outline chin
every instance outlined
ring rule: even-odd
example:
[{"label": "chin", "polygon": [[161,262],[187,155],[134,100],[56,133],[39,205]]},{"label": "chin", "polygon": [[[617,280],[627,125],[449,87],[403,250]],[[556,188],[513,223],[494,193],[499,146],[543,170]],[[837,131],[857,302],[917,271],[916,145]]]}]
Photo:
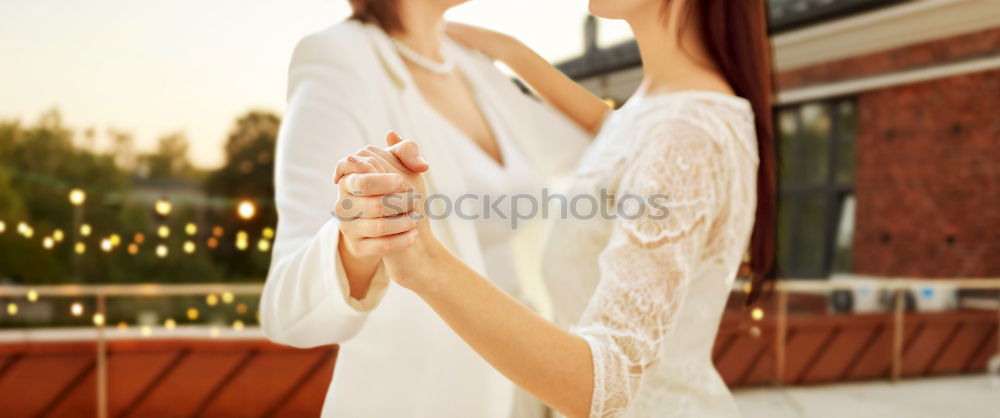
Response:
[{"label": "chin", "polygon": [[589,9],[590,13],[596,16],[607,19],[626,19],[639,13],[643,12],[644,9],[652,10],[661,6],[666,2],[663,0],[589,0]]}]

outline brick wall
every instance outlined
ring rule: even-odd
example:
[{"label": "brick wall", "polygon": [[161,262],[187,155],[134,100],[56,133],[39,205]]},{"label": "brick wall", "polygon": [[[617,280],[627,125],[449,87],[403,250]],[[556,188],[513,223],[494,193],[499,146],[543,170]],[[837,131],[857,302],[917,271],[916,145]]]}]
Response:
[{"label": "brick wall", "polygon": [[853,257],[855,271],[866,274],[929,277],[1000,277],[1000,69],[864,93],[858,98],[860,110],[856,181],[857,219]]}]

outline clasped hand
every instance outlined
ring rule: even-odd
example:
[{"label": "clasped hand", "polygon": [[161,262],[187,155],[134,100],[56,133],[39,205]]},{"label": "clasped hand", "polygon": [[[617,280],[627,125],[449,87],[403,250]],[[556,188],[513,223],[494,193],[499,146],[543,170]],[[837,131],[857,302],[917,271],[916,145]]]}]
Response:
[{"label": "clasped hand", "polygon": [[426,264],[427,250],[438,246],[425,214],[426,185],[421,174],[430,168],[422,157],[416,143],[411,140],[404,140],[394,132],[389,132],[386,137],[386,149],[369,145],[337,162],[334,180],[340,189],[334,212],[341,221],[340,227],[344,243],[353,255],[361,257],[381,257],[391,278],[408,287],[411,283],[403,281],[415,278],[418,269]]}]

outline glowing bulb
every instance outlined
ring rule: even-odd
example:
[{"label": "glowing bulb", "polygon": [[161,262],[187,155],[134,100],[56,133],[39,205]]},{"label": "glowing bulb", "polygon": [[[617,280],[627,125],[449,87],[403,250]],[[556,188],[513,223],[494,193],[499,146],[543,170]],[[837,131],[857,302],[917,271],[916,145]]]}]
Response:
[{"label": "glowing bulb", "polygon": [[199,316],[199,311],[195,308],[191,307],[193,308],[189,308],[186,312],[186,315],[189,320],[197,320]]},{"label": "glowing bulb", "polygon": [[147,337],[151,336],[152,332],[151,326],[145,325],[141,327],[141,333],[143,337]]},{"label": "glowing bulb", "polygon": [[242,314],[246,314],[248,310],[248,309],[247,305],[243,303],[239,303],[236,307],[236,309],[237,313]]},{"label": "glowing bulb", "polygon": [[109,239],[102,239],[100,243],[100,246],[103,252],[109,252],[113,249],[113,245],[112,243]]},{"label": "glowing bulb", "polygon": [[85,237],[89,236],[92,232],[92,227],[88,224],[85,223],[80,226],[80,234]]},{"label": "glowing bulb", "polygon": [[144,234],[140,233],[136,233],[135,235],[134,233],[133,241],[138,244],[142,244],[144,241]]},{"label": "glowing bulb", "polygon": [[244,231],[238,231],[236,237],[237,240],[241,240],[245,241],[248,240],[248,233]]},{"label": "glowing bulb", "polygon": [[752,290],[752,283],[749,281],[748,281],[743,284],[743,292],[749,294]]},{"label": "glowing bulb", "polygon": [[234,294],[231,292],[229,292],[228,291],[223,293],[221,298],[224,304],[231,304],[234,300]]},{"label": "glowing bulb", "polygon": [[161,216],[167,216],[171,213],[172,209],[172,203],[165,199],[158,199],[154,204],[154,209],[157,214]]},{"label": "glowing bulb", "polygon": [[49,237],[45,237],[43,240],[43,247],[46,249],[52,249],[54,246],[55,242],[53,238]]},{"label": "glowing bulb", "polygon": [[758,321],[762,320],[764,316],[764,310],[758,307],[759,308],[754,308],[751,313],[751,316],[753,320]]},{"label": "glowing bulb", "polygon": [[79,302],[73,302],[75,303],[71,304],[70,311],[73,316],[77,316],[77,317],[81,316],[84,312],[84,310],[83,305]]},{"label": "glowing bulb", "polygon": [[0,221],[0,233],[4,233],[6,230],[6,223],[2,221]]},{"label": "glowing bulb", "polygon": [[275,233],[274,229],[273,229],[269,227],[265,227],[262,232],[262,234],[265,238],[270,239],[274,238]]},{"label": "glowing bulb", "polygon": [[159,237],[164,238],[164,239],[168,238],[170,234],[170,230],[169,229],[166,225],[161,225],[160,227],[159,225],[157,232]]},{"label": "glowing bulb", "polygon": [[54,230],[52,235],[53,239],[57,242],[62,242],[64,239],[64,233],[61,229],[57,229],[55,230]]},{"label": "glowing bulb", "polygon": [[116,234],[113,234],[108,238],[111,243],[113,247],[118,247],[121,243],[121,239],[120,235]]},{"label": "glowing bulb", "polygon": [[168,330],[172,330],[176,328],[176,321],[172,318],[167,318],[164,322],[164,327],[168,329]]},{"label": "glowing bulb", "polygon": [[755,338],[756,338],[760,337],[761,333],[761,332],[760,328],[756,326],[752,326],[749,330],[750,335]]},{"label": "glowing bulb", "polygon": [[122,321],[118,323],[117,326],[118,331],[123,333],[123,332],[127,331],[128,327],[127,323],[123,321]]},{"label": "glowing bulb", "polygon": [[33,303],[37,301],[39,297],[39,295],[37,291],[33,289],[29,289],[26,296],[28,301]]},{"label": "glowing bulb", "polygon": [[197,229],[198,231],[197,225],[193,223],[188,223],[185,227],[185,232],[189,235],[193,236],[197,234]]},{"label": "glowing bulb", "polygon": [[268,252],[270,248],[270,243],[268,240],[264,239],[260,239],[258,242],[258,250],[261,252]]},{"label": "glowing bulb", "polygon": [[217,237],[222,237],[224,233],[224,229],[220,226],[215,226],[213,229],[213,235]]},{"label": "glowing bulb", "polygon": [[241,251],[247,250],[248,246],[248,242],[244,240],[237,240],[236,243],[236,248]]},{"label": "glowing bulb", "polygon": [[214,294],[210,294],[206,296],[206,303],[210,306],[214,306],[218,304],[218,296]]},{"label": "glowing bulb", "polygon": [[162,244],[158,244],[155,251],[158,258],[163,258],[167,257],[169,251],[166,245]]},{"label": "glowing bulb", "polygon": [[18,232],[26,238],[31,238],[33,235],[33,230],[29,225],[24,222],[20,222],[18,225]]},{"label": "glowing bulb", "polygon": [[232,326],[235,331],[240,331],[244,329],[244,323],[240,320],[235,320]]},{"label": "glowing bulb", "polygon": [[137,254],[139,250],[139,246],[135,243],[131,243],[130,245],[129,243],[127,250],[130,255],[135,255]]},{"label": "glowing bulb", "polygon": [[95,326],[103,326],[105,322],[105,316],[101,313],[95,313],[92,319]]},{"label": "glowing bulb", "polygon": [[86,245],[82,242],[77,242],[74,247],[74,251],[78,254],[84,254],[86,250]]},{"label": "glowing bulb", "polygon": [[210,328],[210,336],[213,338],[218,338],[220,335],[220,331],[219,327],[215,326],[214,326]]},{"label": "glowing bulb", "polygon": [[69,193],[68,198],[72,205],[76,206],[80,206],[85,202],[86,198],[86,193],[82,190],[77,188],[73,188]]},{"label": "glowing bulb", "polygon": [[240,218],[247,220],[252,219],[256,212],[256,208],[254,204],[250,201],[244,200],[239,203],[237,208],[237,212]]},{"label": "glowing bulb", "polygon": [[214,237],[210,237],[207,241],[207,244],[210,249],[214,249],[218,247],[218,239]]},{"label": "glowing bulb", "polygon": [[12,316],[16,316],[18,313],[18,306],[17,304],[12,302],[13,303],[8,303],[7,308],[7,313]]},{"label": "glowing bulb", "polygon": [[196,246],[194,242],[190,241],[186,241],[183,246],[183,249],[185,253],[190,254],[194,253],[196,250]]}]

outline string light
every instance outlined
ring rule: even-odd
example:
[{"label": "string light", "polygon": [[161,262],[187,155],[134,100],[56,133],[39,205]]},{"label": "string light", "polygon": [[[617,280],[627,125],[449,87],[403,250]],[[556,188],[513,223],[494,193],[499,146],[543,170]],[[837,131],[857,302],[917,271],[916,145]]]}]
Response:
[{"label": "string light", "polygon": [[224,229],[220,226],[215,226],[213,229],[213,235],[216,237],[222,237],[224,233]]},{"label": "string light", "polygon": [[33,235],[33,230],[27,223],[23,222],[19,222],[17,228],[19,233],[26,238],[31,238]]},{"label": "string light", "polygon": [[84,254],[86,250],[86,245],[82,242],[77,242],[74,247],[74,251],[78,254]]},{"label": "string light", "polygon": [[248,234],[244,231],[238,231],[236,237],[236,248],[242,251],[247,249],[248,245]]},{"label": "string light", "polygon": [[196,250],[196,245],[194,242],[190,241],[186,241],[183,245],[183,249],[185,253],[189,254],[193,254]]},{"label": "string light", "polygon": [[756,321],[761,321],[764,317],[764,310],[758,307],[752,310],[751,315],[752,319]]},{"label": "string light", "polygon": [[237,240],[236,243],[236,248],[241,251],[247,250],[248,246],[248,245],[247,241],[241,240]]},{"label": "string light", "polygon": [[185,231],[188,235],[193,236],[197,234],[197,225],[193,223],[187,223],[185,227]]},{"label": "string light", "polygon": [[176,328],[176,321],[172,318],[167,318],[164,322],[164,327],[169,330],[172,330]]},{"label": "string light", "polygon": [[214,326],[210,328],[210,336],[213,338],[218,338],[220,335],[220,331],[219,327],[215,326]]},{"label": "string light", "polygon": [[34,289],[29,289],[26,296],[27,300],[32,303],[36,302],[38,300],[39,296],[38,292]]},{"label": "string light", "polygon": [[43,247],[46,249],[52,249],[54,246],[55,242],[53,238],[49,237],[45,237],[43,240]]},{"label": "string light", "polygon": [[240,320],[235,320],[232,326],[235,331],[242,331],[244,328],[244,323]]},{"label": "string light", "polygon": [[253,218],[256,213],[256,209],[255,205],[251,202],[247,200],[243,200],[238,204],[237,208],[237,212],[240,218],[245,220],[249,220]]},{"label": "string light", "polygon": [[210,249],[214,249],[218,247],[218,239],[214,237],[210,237],[207,241],[207,244]]},{"label": "string light", "polygon": [[163,258],[167,257],[169,251],[166,245],[162,244],[158,244],[155,251],[158,258]]},{"label": "string light", "polygon": [[141,327],[141,335],[144,337],[150,337],[152,333],[152,330],[150,326],[146,325],[145,325]]},{"label": "string light", "polygon": [[268,252],[270,248],[270,243],[268,240],[264,239],[260,239],[258,242],[258,250],[261,252]]},{"label": "string light", "polygon": [[222,293],[222,298],[223,303],[227,304],[231,304],[234,300],[234,294],[231,292],[226,292]]},{"label": "string light", "polygon": [[89,236],[92,232],[92,228],[90,224],[85,223],[80,226],[80,234],[85,237]]},{"label": "string light", "polygon": [[78,188],[74,188],[68,193],[68,198],[71,204],[75,206],[79,206],[83,204],[86,200],[86,193],[82,190]]},{"label": "string light", "polygon": [[105,316],[101,313],[95,313],[93,316],[93,322],[95,326],[103,326],[105,322]]},{"label": "string light", "polygon": [[173,207],[171,202],[168,200],[162,198],[157,200],[154,204],[154,209],[157,214],[164,217],[168,216],[171,212]]},{"label": "string light", "polygon": [[263,237],[270,239],[274,238],[275,232],[271,227],[265,227],[262,232]]},{"label": "string light", "polygon": [[161,225],[160,227],[159,225],[157,232],[159,237],[164,238],[164,239],[168,238],[170,234],[170,230],[169,229],[166,225]]},{"label": "string light", "polygon": [[193,308],[189,308],[186,312],[186,316],[189,320],[193,321],[198,319],[199,315],[199,311],[195,308],[191,307]]},{"label": "string light", "polygon": [[105,238],[101,240],[100,245],[101,249],[105,252],[109,252],[113,249],[113,245],[110,239]]},{"label": "string light", "polygon": [[7,313],[11,316],[16,316],[18,313],[18,304],[12,302],[7,304]]},{"label": "string light", "polygon": [[239,303],[238,305],[237,303],[236,309],[237,313],[241,314],[246,314],[248,310],[248,309],[247,305],[243,303]]},{"label": "string light", "polygon": [[61,229],[57,229],[53,231],[52,235],[53,239],[57,242],[62,242],[64,239],[64,233]]},{"label": "string light", "polygon": [[131,243],[130,245],[129,243],[127,250],[130,255],[135,255],[137,254],[139,250],[139,246],[135,243]]},{"label": "string light", "polygon": [[117,324],[117,329],[118,331],[123,333],[127,331],[128,327],[127,323],[123,321],[122,321]]},{"label": "string light", "polygon": [[144,234],[140,233],[135,233],[133,237],[133,241],[138,244],[142,244],[143,243],[145,238]]},{"label": "string light", "polygon": [[743,292],[747,294],[751,293],[752,288],[752,284],[750,281],[746,281],[745,283],[744,281],[742,288]]},{"label": "string light", "polygon": [[756,338],[760,337],[761,333],[761,332],[760,328],[756,326],[752,326],[749,330],[750,335],[755,338]]},{"label": "string light", "polygon": [[79,302],[75,302],[71,305],[70,309],[70,313],[74,316],[78,317],[82,315],[84,311],[83,305]]},{"label": "string light", "polygon": [[6,230],[6,224],[4,221],[0,221],[0,234],[4,233]]},{"label": "string light", "polygon": [[210,294],[206,296],[206,303],[210,306],[214,306],[218,304],[218,296],[214,294]]},{"label": "string light", "polygon": [[116,234],[111,234],[113,235],[109,236],[109,240],[111,243],[113,247],[119,247],[121,243],[121,239],[120,235]]}]

